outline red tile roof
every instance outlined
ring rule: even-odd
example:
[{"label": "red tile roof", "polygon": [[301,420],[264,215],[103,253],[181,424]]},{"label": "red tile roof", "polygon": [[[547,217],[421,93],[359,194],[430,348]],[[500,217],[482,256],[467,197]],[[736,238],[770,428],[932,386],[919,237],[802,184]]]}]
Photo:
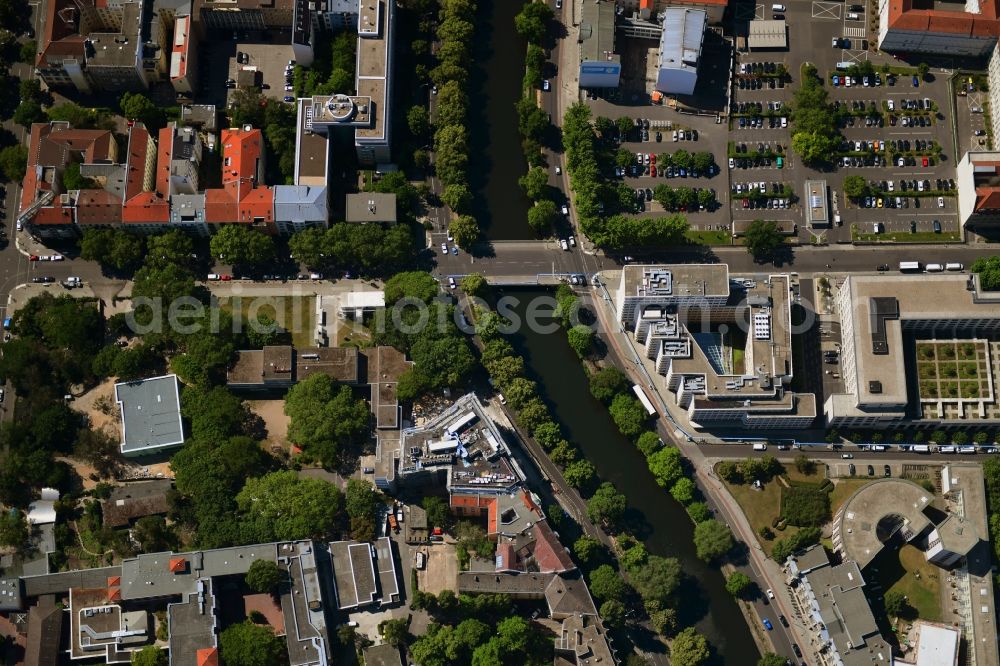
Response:
[{"label": "red tile roof", "polygon": [[188,563],[185,557],[181,557],[170,558],[168,568],[173,573],[181,573],[187,570]]},{"label": "red tile roof", "polygon": [[540,572],[545,573],[562,572],[574,570],[575,566],[565,549],[546,521],[540,521],[531,527],[536,540],[533,550],[533,555]]},{"label": "red tile roof", "polygon": [[217,648],[203,648],[198,650],[196,654],[197,662],[197,666],[219,666],[219,654]]},{"label": "red tile roof", "polygon": [[998,21],[998,6],[1000,0],[981,0],[980,5],[980,13],[976,14],[966,12],[946,11],[930,9],[913,9],[913,0],[891,0],[888,15],[888,30],[901,30],[919,32],[926,32],[983,37],[1000,37],[1000,21]]},{"label": "red tile roof", "polygon": [[121,591],[119,587],[112,587],[108,589],[107,595],[109,601],[121,601],[122,597]]},{"label": "red tile roof", "polygon": [[107,584],[109,587],[120,586],[120,576],[108,576],[107,579]]},{"label": "red tile roof", "polygon": [[81,190],[76,202],[76,222],[80,225],[100,225],[119,224],[122,219],[122,205],[119,197],[102,189]]},{"label": "red tile roof", "polygon": [[156,191],[165,197],[169,195],[169,187],[171,167],[171,158],[173,151],[173,141],[175,130],[175,126],[170,126],[160,129],[158,136],[158,152],[156,166],[156,182],[155,187]]},{"label": "red tile roof", "polygon": [[111,132],[104,130],[88,130],[66,129],[50,123],[36,123],[31,126],[28,150],[27,169],[23,180],[19,212],[26,210],[35,199],[39,192],[51,190],[53,185],[43,178],[43,169],[47,167],[60,171],[73,159],[78,156],[85,164],[109,159],[113,152]]},{"label": "red tile roof", "polygon": [[263,167],[263,135],[259,129],[228,129],[221,132],[223,162],[222,187],[206,190],[205,220],[209,223],[252,223],[257,220],[269,223],[273,221],[273,190],[265,186],[258,186],[258,179]]},{"label": "red tile roof", "polygon": [[498,544],[496,551],[497,562],[496,563],[496,570],[500,571],[505,570],[517,570],[515,550],[513,544],[508,542]]},{"label": "red tile roof", "polygon": [[45,22],[45,28],[41,36],[36,64],[42,66],[48,61],[50,57],[78,55],[84,57],[84,38],[78,34],[78,27],[80,23],[80,12],[73,0],[51,0],[47,5],[47,14]]},{"label": "red tile roof", "polygon": [[982,187],[976,189],[976,198],[975,210],[991,210],[1000,209],[1000,188],[996,187]]}]

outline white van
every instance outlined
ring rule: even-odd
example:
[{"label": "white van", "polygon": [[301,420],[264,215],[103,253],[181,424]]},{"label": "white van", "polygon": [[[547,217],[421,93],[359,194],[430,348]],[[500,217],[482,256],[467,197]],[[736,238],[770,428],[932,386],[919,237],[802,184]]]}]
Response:
[{"label": "white van", "polygon": [[763,451],[767,450],[767,445],[763,443],[756,443],[751,447],[755,451]]},{"label": "white van", "polygon": [[928,263],[925,268],[925,272],[941,272],[944,270],[944,266],[942,264],[934,263]]},{"label": "white van", "polygon": [[849,20],[853,21],[857,21],[861,20],[861,19],[858,13],[852,12],[848,12],[846,15],[846,19]]},{"label": "white van", "polygon": [[952,271],[961,271],[964,269],[964,265],[961,263],[945,263],[945,270]]},{"label": "white van", "polygon": [[777,12],[782,13],[786,11],[786,9],[785,5],[781,4],[772,4],[772,12]]}]

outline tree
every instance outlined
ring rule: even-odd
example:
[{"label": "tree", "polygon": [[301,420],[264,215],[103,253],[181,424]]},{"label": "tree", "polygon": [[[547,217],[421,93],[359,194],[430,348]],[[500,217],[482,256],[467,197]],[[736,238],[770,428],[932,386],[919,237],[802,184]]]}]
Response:
[{"label": "tree", "polygon": [[625,495],[619,492],[612,483],[605,482],[598,487],[594,494],[587,502],[587,512],[591,521],[597,524],[608,524],[614,526],[621,520],[625,513],[627,501]]},{"label": "tree", "polygon": [[683,579],[683,573],[680,562],[675,558],[669,558],[653,555],[649,555],[642,566],[632,571],[630,581],[645,602],[655,601],[662,607],[673,607],[674,598]]},{"label": "tree", "polygon": [[604,559],[607,553],[606,549],[602,543],[596,539],[585,535],[578,538],[574,543],[572,548],[573,553],[582,564],[591,568],[595,563]]},{"label": "tree", "polygon": [[625,625],[626,611],[624,604],[618,600],[610,599],[601,604],[599,611],[600,616],[604,623],[613,628],[618,628]]},{"label": "tree", "polygon": [[700,501],[690,503],[687,507],[687,511],[689,516],[695,524],[703,522],[711,518],[712,513],[708,506],[705,502]]},{"label": "tree", "polygon": [[515,27],[518,33],[533,44],[541,44],[546,35],[547,23],[554,17],[554,12],[547,4],[534,2],[525,4],[522,10],[515,18]]},{"label": "tree", "polygon": [[454,522],[454,517],[449,508],[447,503],[443,501],[440,497],[432,496],[423,497],[422,506],[426,513],[429,527],[438,527],[444,530],[450,529]]},{"label": "tree", "polygon": [[751,578],[742,572],[736,571],[729,575],[725,585],[726,589],[732,596],[743,599],[747,598],[754,591],[755,583]]},{"label": "tree", "polygon": [[7,146],[0,150],[0,171],[7,182],[18,182],[22,180],[25,174],[28,155],[27,146],[19,145]]},{"label": "tree", "polygon": [[597,399],[603,402],[608,403],[617,395],[628,391],[631,383],[621,370],[614,366],[609,366],[600,369],[595,373],[590,376],[589,383],[590,392]]},{"label": "tree", "polygon": [[800,454],[795,457],[794,462],[796,468],[801,474],[808,475],[812,475],[816,473],[817,466],[815,461],[804,454]]},{"label": "tree", "polygon": [[478,273],[470,273],[463,277],[459,283],[461,288],[467,295],[471,296],[484,297],[489,289],[489,285],[484,277]]},{"label": "tree", "polygon": [[714,157],[711,152],[700,151],[693,154],[691,163],[694,169],[707,174],[710,169],[715,163]]},{"label": "tree", "polygon": [[473,200],[473,195],[467,184],[463,183],[454,183],[445,187],[441,195],[441,200],[456,213],[465,213],[471,205]]},{"label": "tree", "polygon": [[620,601],[624,599],[628,592],[628,586],[616,570],[608,564],[603,564],[591,572],[589,576],[590,592],[598,599],[604,601],[612,599]]},{"label": "tree", "polygon": [[352,478],[348,482],[345,492],[345,502],[347,514],[350,518],[352,538],[361,541],[370,541],[375,537],[376,517],[376,512],[380,502],[379,497],[373,486],[366,480]]},{"label": "tree", "polygon": [[783,490],[781,504],[782,516],[789,524],[797,526],[811,526],[818,527],[827,522],[830,516],[830,507],[829,494],[820,488],[801,486],[794,486]]},{"label": "tree", "polygon": [[428,303],[440,293],[440,285],[430,274],[424,271],[411,271],[394,274],[384,285],[385,301],[388,308],[405,298],[416,299]]},{"label": "tree", "polygon": [[677,480],[683,476],[682,458],[679,450],[674,447],[662,447],[647,458],[647,464],[657,483],[661,487],[667,489],[672,487]]},{"label": "tree", "polygon": [[519,178],[519,183],[529,198],[537,201],[542,199],[547,195],[549,188],[548,182],[549,178],[548,172],[543,167],[531,167],[524,175]]},{"label": "tree", "polygon": [[243,515],[243,531],[248,542],[258,542],[318,538],[336,533],[336,525],[340,520],[344,502],[343,496],[337,487],[324,480],[312,478],[299,478],[295,471],[279,471],[248,480],[236,498],[236,503]]},{"label": "tree", "polygon": [[29,532],[25,516],[22,512],[15,509],[0,511],[0,547],[7,547],[19,549],[26,547],[29,535]]},{"label": "tree", "polygon": [[770,257],[784,242],[783,237],[777,223],[773,221],[755,220],[746,228],[744,239],[748,251],[756,261],[763,261]]},{"label": "tree", "polygon": [[176,550],[180,548],[180,540],[174,526],[168,525],[162,516],[144,516],[137,521],[132,531],[132,538],[139,544],[142,551],[148,553]]},{"label": "tree", "polygon": [[867,195],[869,189],[867,183],[863,177],[858,175],[847,175],[844,180],[844,191],[846,196],[852,199],[859,199]]},{"label": "tree", "polygon": [[288,663],[287,651],[283,640],[277,637],[269,626],[256,625],[249,621],[232,625],[223,631],[218,638],[222,658],[226,666],[280,666]]},{"label": "tree", "polygon": [[714,518],[697,524],[694,533],[694,540],[697,556],[704,561],[711,561],[724,555],[733,547],[733,535],[727,526]]},{"label": "tree", "polygon": [[825,161],[836,148],[836,140],[815,131],[799,131],[792,134],[792,147],[806,163],[815,163]]},{"label": "tree", "polygon": [[478,239],[480,235],[480,228],[478,223],[475,218],[469,215],[461,215],[450,223],[449,228],[456,244],[464,250],[469,251]]},{"label": "tree", "polygon": [[645,409],[637,399],[627,394],[620,394],[615,396],[609,408],[609,412],[618,429],[627,437],[636,437],[643,431],[648,415]]},{"label": "tree", "polygon": [[930,66],[925,62],[920,62],[917,67],[918,73],[921,79],[926,79],[927,76],[930,70]]},{"label": "tree", "polygon": [[258,231],[239,225],[222,225],[220,230],[212,236],[210,243],[210,249],[213,255],[230,264],[251,269],[261,268],[263,264],[271,262],[275,253],[274,244],[271,237]]},{"label": "tree", "polygon": [[33,123],[44,122],[47,117],[39,102],[32,99],[24,99],[17,105],[12,119],[15,123],[24,127],[29,128]]},{"label": "tree", "polygon": [[384,640],[391,645],[398,648],[404,645],[409,638],[408,625],[406,618],[388,619],[380,623],[378,629]]},{"label": "tree", "polygon": [[361,443],[368,438],[370,412],[364,399],[355,399],[349,387],[344,386],[336,387],[329,376],[317,373],[298,383],[289,390],[286,396],[284,410],[291,420],[288,429],[288,439],[313,454],[326,466],[333,466],[341,453],[347,448]]},{"label": "tree", "polygon": [[408,111],[406,117],[408,127],[410,131],[415,137],[420,138],[424,137],[430,132],[430,123],[428,111],[423,105],[414,105]]},{"label": "tree", "polygon": [[252,562],[246,574],[245,580],[248,587],[255,592],[273,594],[281,583],[287,578],[286,574],[274,561],[263,559],[259,559]]},{"label": "tree", "polygon": [[643,454],[647,458],[657,451],[664,444],[656,432],[650,431],[646,431],[639,436],[636,442],[636,446]]},{"label": "tree", "polygon": [[583,492],[590,488],[596,479],[596,471],[591,463],[586,460],[577,460],[566,466],[563,472],[564,477],[568,484],[577,489]]},{"label": "tree", "polygon": [[688,627],[679,633],[670,644],[670,661],[673,666],[700,666],[708,661],[710,652],[706,638],[693,627]]},{"label": "tree", "polygon": [[694,500],[695,494],[697,489],[695,483],[690,479],[686,477],[682,477],[676,481],[670,489],[670,492],[674,499],[681,503],[686,505],[690,503]]},{"label": "tree", "polygon": [[594,330],[588,326],[582,324],[573,327],[567,331],[567,339],[570,346],[577,354],[581,358],[588,356],[592,348]]},{"label": "tree", "polygon": [[542,235],[548,234],[552,227],[559,220],[559,212],[556,205],[552,200],[547,199],[543,199],[536,202],[533,206],[528,209],[527,220],[529,225],[537,234]]},{"label": "tree", "polygon": [[124,92],[120,99],[120,106],[122,113],[127,119],[139,121],[154,133],[166,125],[166,118],[161,107],[155,104],[151,100],[141,93],[134,93]]},{"label": "tree", "polygon": [[132,666],[168,666],[168,656],[166,651],[154,645],[147,645],[140,650],[132,653],[131,660]]},{"label": "tree", "polygon": [[787,538],[776,541],[772,547],[772,558],[777,562],[782,564],[786,561],[788,557],[800,550],[819,542],[820,534],[819,528],[810,527],[801,529],[793,535]]},{"label": "tree", "polygon": [[758,660],[756,666],[785,666],[786,662],[786,658],[776,654],[768,652],[762,655]]}]

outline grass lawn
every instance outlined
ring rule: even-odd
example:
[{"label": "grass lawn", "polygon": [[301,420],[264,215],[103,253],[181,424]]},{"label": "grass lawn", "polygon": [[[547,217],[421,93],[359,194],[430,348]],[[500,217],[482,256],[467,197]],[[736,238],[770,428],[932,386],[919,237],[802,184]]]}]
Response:
[{"label": "grass lawn", "polygon": [[[835,516],[840,507],[852,494],[862,486],[869,482],[867,479],[838,479],[834,481],[835,485],[830,497],[831,512]],[[864,473],[864,468],[860,465],[856,465],[860,473]]]},{"label": "grass lawn", "polygon": [[692,244],[709,245],[731,245],[733,242],[730,232],[721,230],[701,230],[689,229],[685,235],[687,240]]},{"label": "grass lawn", "polygon": [[795,527],[788,527],[783,531],[773,530],[776,539],[770,541],[759,538],[759,528],[764,527],[771,528],[773,520],[781,514],[781,485],[776,479],[764,485],[763,490],[757,490],[749,485],[734,485],[724,482],[727,488],[736,500],[754,531],[765,553],[770,556],[773,544],[777,539],[785,538],[794,534],[799,530]]},{"label": "grass lawn", "polygon": [[[886,558],[879,560],[879,579],[893,584],[884,591],[895,590],[905,595],[910,606],[916,609],[920,619],[934,622],[942,619],[940,598],[941,570],[927,562],[922,552],[914,546],[907,544],[898,551],[898,563],[890,562],[893,553],[886,553]],[[891,578],[899,576],[893,583]]]},{"label": "grass lawn", "polygon": [[799,472],[793,463],[789,463],[785,464],[785,475],[790,485],[797,486],[819,486],[825,478],[824,469],[822,462],[816,462],[815,472],[809,475]]},{"label": "grass lawn", "polygon": [[[245,319],[252,303],[255,304],[258,316],[266,314],[291,333],[292,344],[297,348],[314,347],[315,309],[315,296],[275,296],[273,297],[247,297],[240,299],[241,314]],[[230,299],[219,299],[220,305],[224,310],[231,312],[233,306]]]},{"label": "grass lawn", "polygon": [[852,240],[862,242],[886,242],[921,243],[959,242],[962,238],[958,232],[944,232],[940,233],[924,232],[910,233],[906,231],[879,234],[869,233],[862,233],[856,230],[852,230]]}]

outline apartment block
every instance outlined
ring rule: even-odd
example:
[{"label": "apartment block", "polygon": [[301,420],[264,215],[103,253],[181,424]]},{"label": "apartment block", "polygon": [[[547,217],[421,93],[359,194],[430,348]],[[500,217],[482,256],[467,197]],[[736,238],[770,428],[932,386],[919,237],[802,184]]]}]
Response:
[{"label": "apartment block", "polygon": [[200,20],[206,28],[213,29],[240,31],[275,29],[287,29],[293,24],[294,0],[194,0],[193,12],[199,16]]},{"label": "apartment block", "polygon": [[[224,224],[240,224],[271,234],[287,234],[312,226],[326,226],[328,214],[325,180],[326,156],[322,156],[321,178],[304,177],[292,185],[270,186],[264,182],[265,152],[263,133],[252,127],[222,129],[220,136],[222,164],[221,187],[202,189],[198,172],[204,148],[196,130],[171,124],[154,137],[140,122],[129,128],[124,159],[119,162],[114,138],[108,131],[71,129],[67,123],[34,124],[29,145],[29,156],[18,219],[34,235],[41,238],[74,237],[88,226],[122,228],[144,235],[177,228],[199,235],[208,235]],[[68,191],[63,186],[62,173],[73,162],[80,163],[80,174],[94,181],[95,187]]]},{"label": "apartment block", "polygon": [[[956,169],[956,181],[958,197],[959,220],[963,227],[975,232],[991,232],[1000,228],[1000,152],[992,151],[969,151],[960,160]],[[996,82],[1000,85],[1000,79]]]},{"label": "apartment block", "polygon": [[631,333],[663,379],[664,387],[687,414],[692,427],[794,428],[807,427],[816,417],[815,395],[797,394],[789,389],[793,375],[790,308],[791,283],[788,275],[730,277],[726,264],[688,265],[625,266],[614,298],[619,320],[626,332]]}]

